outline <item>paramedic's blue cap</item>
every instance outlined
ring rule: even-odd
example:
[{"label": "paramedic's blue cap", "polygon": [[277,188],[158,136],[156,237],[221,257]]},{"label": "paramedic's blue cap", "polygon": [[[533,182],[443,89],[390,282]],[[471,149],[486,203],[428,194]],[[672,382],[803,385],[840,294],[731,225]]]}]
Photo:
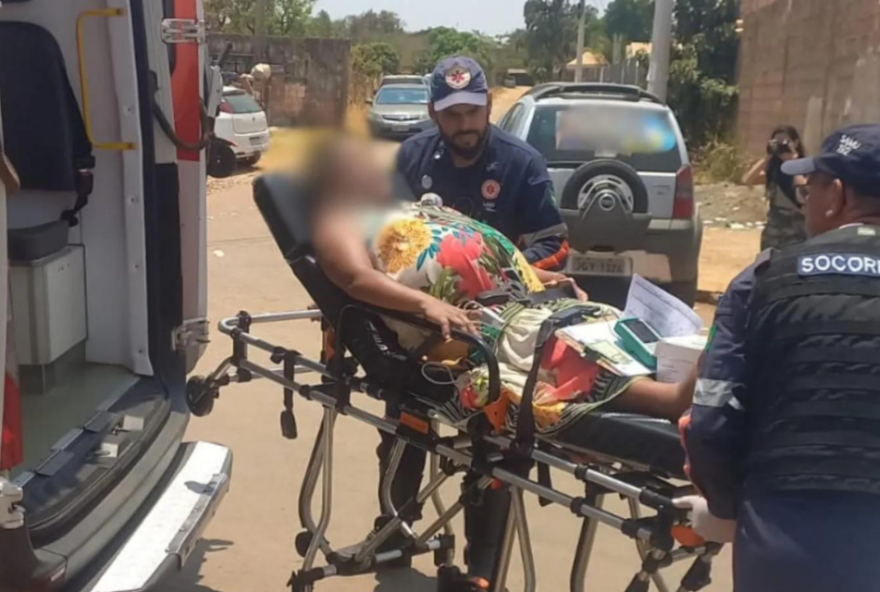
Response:
[{"label": "paramedic's blue cap", "polygon": [[859,190],[870,195],[880,194],[880,124],[862,124],[844,128],[833,133],[823,142],[819,155],[813,157],[794,160],[786,162],[782,165],[782,171],[789,175],[806,175],[816,172],[820,172],[840,180],[846,185],[850,185]]},{"label": "paramedic's blue cap", "polygon": [[479,106],[487,106],[489,89],[484,71],[476,61],[463,55],[444,59],[439,62],[432,75],[430,86],[431,98],[435,111],[441,111],[450,107],[463,104]]}]

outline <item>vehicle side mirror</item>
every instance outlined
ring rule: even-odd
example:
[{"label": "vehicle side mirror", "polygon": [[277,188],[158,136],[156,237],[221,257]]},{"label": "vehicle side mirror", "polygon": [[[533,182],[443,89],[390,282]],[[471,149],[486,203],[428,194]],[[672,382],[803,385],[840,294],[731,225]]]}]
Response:
[{"label": "vehicle side mirror", "polygon": [[373,103],[373,99],[371,98],[368,98],[364,100],[367,105],[372,105]]}]

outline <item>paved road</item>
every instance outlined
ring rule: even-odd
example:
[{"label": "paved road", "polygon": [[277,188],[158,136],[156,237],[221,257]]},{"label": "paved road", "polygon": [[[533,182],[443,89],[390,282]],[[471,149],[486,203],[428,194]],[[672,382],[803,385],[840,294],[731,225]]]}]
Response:
[{"label": "paved road", "polygon": [[[321,415],[319,405],[297,400],[300,440],[287,442],[280,435],[278,418],[282,405],[280,388],[261,382],[226,388],[211,417],[193,420],[189,434],[192,439],[205,439],[229,445],[235,453],[234,476],[229,494],[184,574],[167,587],[168,592],[255,592],[283,591],[291,570],[301,562],[293,549],[293,537],[299,530],[296,507],[299,486]],[[243,309],[255,312],[287,310],[306,306],[310,300],[288,270],[252,204],[248,185],[237,185],[209,196],[210,317],[215,321]],[[342,417],[337,430],[333,523],[329,540],[340,546],[358,540],[369,530],[376,508],[376,433],[353,420]],[[541,592],[566,590],[580,524],[562,507],[539,508],[533,499],[527,499]],[[635,546],[621,535],[601,527],[586,589],[592,592],[622,592],[639,566]],[[430,559],[416,561],[416,570],[324,582],[317,587],[318,592],[434,592],[435,586]],[[269,327],[262,334],[312,356],[318,352],[318,332],[316,326],[289,324]],[[206,372],[229,352],[229,342],[216,333],[199,370]],[[731,590],[729,553],[725,553],[715,568],[716,584],[708,589],[718,592]],[[583,494],[574,482],[560,478],[555,485],[575,495]],[[518,563],[508,585],[512,591],[522,588]],[[623,510],[617,499],[609,501],[609,508]],[[452,484],[445,491],[447,500],[456,495]],[[684,569],[671,569],[679,578]],[[670,578],[673,591],[678,579]]]}]

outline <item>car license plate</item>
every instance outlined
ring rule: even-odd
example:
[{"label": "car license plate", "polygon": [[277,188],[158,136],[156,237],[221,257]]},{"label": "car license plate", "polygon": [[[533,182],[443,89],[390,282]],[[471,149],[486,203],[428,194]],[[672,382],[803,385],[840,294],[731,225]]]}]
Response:
[{"label": "car license plate", "polygon": [[572,274],[618,277],[628,277],[632,275],[633,264],[631,258],[627,257],[606,257],[598,255],[588,255],[572,254],[569,258],[569,262],[567,267],[567,271]]},{"label": "car license plate", "polygon": [[409,131],[409,126],[404,124],[394,124],[396,125],[392,125],[392,131],[395,132],[405,132]]},{"label": "car license plate", "polygon": [[251,145],[256,146],[262,145],[264,142],[264,138],[261,136],[257,136],[255,137],[251,137],[250,140]]}]

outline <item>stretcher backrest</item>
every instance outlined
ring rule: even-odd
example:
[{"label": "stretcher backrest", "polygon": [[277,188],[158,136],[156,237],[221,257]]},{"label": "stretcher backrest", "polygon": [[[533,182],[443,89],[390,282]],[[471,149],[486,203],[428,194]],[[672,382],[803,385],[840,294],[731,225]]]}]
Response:
[{"label": "stretcher backrest", "polygon": [[[291,176],[275,174],[262,176],[254,182],[254,200],[287,263],[326,318],[334,327],[338,322],[342,309],[356,302],[329,280],[317,264],[310,247],[309,198],[303,184]],[[419,370],[418,365],[399,344],[395,334],[375,316],[352,311],[346,314],[346,323],[343,337],[345,345],[370,377],[387,385],[403,387],[429,397],[443,398],[449,394],[449,387],[441,387],[425,380]]]}]

